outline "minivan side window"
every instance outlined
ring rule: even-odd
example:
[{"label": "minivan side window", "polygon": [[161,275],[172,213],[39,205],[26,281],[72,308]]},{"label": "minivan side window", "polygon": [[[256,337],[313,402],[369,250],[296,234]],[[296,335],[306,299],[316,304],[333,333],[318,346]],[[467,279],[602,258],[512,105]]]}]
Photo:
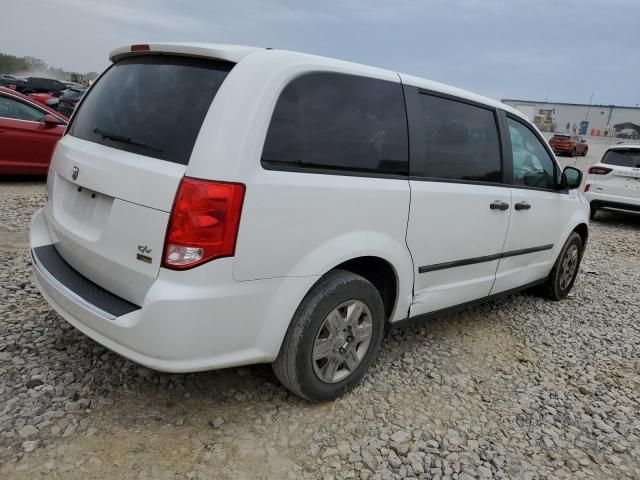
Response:
[{"label": "minivan side window", "polygon": [[512,184],[530,187],[548,189],[555,189],[556,184],[554,163],[545,147],[533,132],[525,125],[511,118],[507,118],[507,122],[511,144],[513,164],[513,173]]},{"label": "minivan side window", "polygon": [[492,110],[459,101],[432,95],[420,93],[419,98],[421,110],[419,129],[417,133],[426,145],[426,158],[416,160],[412,165],[412,176],[468,181],[477,181],[495,183],[502,183],[501,154],[496,119]]},{"label": "minivan side window", "polygon": [[285,87],[276,104],[268,130],[262,154],[262,164],[264,168],[277,170],[302,169],[309,171],[314,169],[367,174],[408,175],[408,142],[406,116],[401,84],[383,80],[329,72],[319,72],[304,75],[294,80]]}]

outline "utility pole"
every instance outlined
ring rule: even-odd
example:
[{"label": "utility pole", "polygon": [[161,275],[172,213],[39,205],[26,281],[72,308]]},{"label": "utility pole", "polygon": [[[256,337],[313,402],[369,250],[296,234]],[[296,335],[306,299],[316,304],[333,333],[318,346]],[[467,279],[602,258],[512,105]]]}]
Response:
[{"label": "utility pole", "polygon": [[590,97],[589,103],[585,119],[586,122],[588,120],[588,116],[590,111],[590,107],[592,103],[593,96],[593,92]]}]

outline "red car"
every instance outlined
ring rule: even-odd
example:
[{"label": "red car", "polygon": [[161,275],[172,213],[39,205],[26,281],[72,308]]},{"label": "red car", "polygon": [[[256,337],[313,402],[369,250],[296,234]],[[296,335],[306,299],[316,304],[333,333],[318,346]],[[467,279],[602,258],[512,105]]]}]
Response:
[{"label": "red car", "polygon": [[557,133],[548,142],[556,154],[564,153],[573,156],[581,155],[582,156],[586,156],[588,149],[587,141],[582,137],[578,135],[574,135]]},{"label": "red car", "polygon": [[52,109],[39,103],[35,102],[26,96],[8,88],[0,87],[0,174],[47,174],[53,149],[57,141],[63,134],[68,121],[67,117]]},{"label": "red car", "polygon": [[34,93],[32,94],[28,94],[28,97],[37,102],[41,104],[46,106],[48,101],[57,98],[49,93]]}]

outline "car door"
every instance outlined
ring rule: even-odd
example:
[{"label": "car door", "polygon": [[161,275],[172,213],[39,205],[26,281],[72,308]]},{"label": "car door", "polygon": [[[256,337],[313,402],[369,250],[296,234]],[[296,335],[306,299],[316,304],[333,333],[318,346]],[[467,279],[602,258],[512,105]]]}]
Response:
[{"label": "car door", "polygon": [[410,175],[411,203],[407,236],[407,243],[414,262],[414,294],[410,312],[411,316],[432,312],[486,297],[490,292],[509,223],[511,196],[509,187],[503,184],[500,141],[496,113],[492,108],[476,103],[407,86],[405,92],[410,129]]},{"label": "car door", "polygon": [[0,171],[4,173],[27,174],[43,174],[47,172],[53,148],[64,131],[64,126],[51,126],[44,124],[44,118],[47,112],[10,95],[0,94]]},{"label": "car door", "polygon": [[578,137],[579,139],[579,150],[580,154],[585,154],[587,150],[587,144],[586,140],[582,137]]},{"label": "car door", "polygon": [[544,278],[549,274],[555,260],[554,255],[556,244],[564,241],[560,236],[575,209],[575,204],[567,191],[558,189],[560,173],[557,163],[539,133],[526,121],[510,114],[503,114],[506,146],[505,169],[510,178],[513,207],[503,252],[496,273],[496,280],[491,293],[495,294],[520,287]]}]

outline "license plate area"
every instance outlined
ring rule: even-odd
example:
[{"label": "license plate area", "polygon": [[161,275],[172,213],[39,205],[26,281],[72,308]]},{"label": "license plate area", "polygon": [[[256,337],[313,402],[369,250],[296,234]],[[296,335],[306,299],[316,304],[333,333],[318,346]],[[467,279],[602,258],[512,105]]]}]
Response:
[{"label": "license plate area", "polygon": [[113,204],[114,198],[72,182],[57,174],[54,185],[54,215],[58,223],[66,229],[83,238],[94,241],[100,237],[102,230],[106,224]]}]

